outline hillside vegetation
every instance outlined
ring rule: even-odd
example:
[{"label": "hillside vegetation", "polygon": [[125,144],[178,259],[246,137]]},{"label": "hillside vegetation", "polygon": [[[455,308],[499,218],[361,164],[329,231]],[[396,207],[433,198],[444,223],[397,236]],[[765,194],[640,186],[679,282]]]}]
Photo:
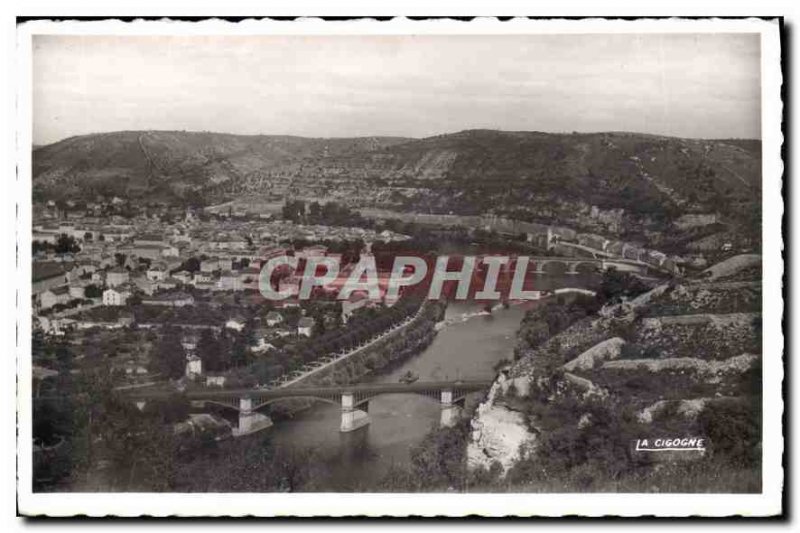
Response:
[{"label": "hillside vegetation", "polygon": [[560,204],[578,201],[608,209],[624,209],[630,213],[675,219],[684,213],[721,212],[751,222],[759,217],[761,153],[759,141],[685,139],[630,133],[563,134],[472,130],[420,139],[373,137],[343,139],[325,139],[282,136],[247,136],[212,133],[135,131],[77,136],[33,151],[34,192],[47,196],[111,194],[138,197],[180,198],[190,194],[231,198],[241,194],[277,190],[302,195],[348,187],[355,191],[354,201],[383,202],[383,206],[432,212],[481,213],[500,206],[535,206],[538,211],[557,210]]},{"label": "hillside vegetation", "polygon": [[300,161],[313,160],[374,150],[407,140],[402,138],[375,137],[340,139],[323,139],[286,136],[248,136],[205,132],[126,131],[73,137],[33,150],[34,188],[46,195],[74,195],[90,197],[96,194],[111,194],[131,197],[170,192],[178,196],[189,190],[212,191],[221,189],[220,185],[233,185],[239,182],[256,179],[261,172],[272,169],[289,168]]},{"label": "hillside vegetation", "polygon": [[[760,491],[761,441],[761,279],[730,281],[748,270],[743,261],[740,270],[732,269],[714,281],[688,280],[664,283],[634,299],[607,303],[596,316],[574,311],[559,321],[550,320],[550,306],[533,309],[522,324],[516,362],[497,380],[492,393],[472,421],[473,435],[468,452],[472,470],[496,472],[492,486],[516,490],[715,492],[756,492]],[[632,450],[636,438],[703,437],[708,444],[705,452],[695,455],[676,452],[657,456]],[[503,446],[496,445],[509,431],[495,421],[514,415],[524,437]]]}]

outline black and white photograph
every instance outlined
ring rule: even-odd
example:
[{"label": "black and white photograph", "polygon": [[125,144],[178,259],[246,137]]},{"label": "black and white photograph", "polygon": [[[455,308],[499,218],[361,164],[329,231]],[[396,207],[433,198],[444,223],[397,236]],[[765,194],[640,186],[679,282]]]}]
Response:
[{"label": "black and white photograph", "polygon": [[523,516],[582,515],[719,516],[780,514],[783,485],[783,330],[781,55],[779,18],[736,19],[385,21],[29,21],[19,24],[17,268],[18,496],[21,515],[336,516]]}]

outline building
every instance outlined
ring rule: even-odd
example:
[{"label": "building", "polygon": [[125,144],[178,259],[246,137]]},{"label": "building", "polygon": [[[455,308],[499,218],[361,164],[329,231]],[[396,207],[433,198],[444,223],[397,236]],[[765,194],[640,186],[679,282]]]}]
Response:
[{"label": "building", "polygon": [[58,240],[58,234],[54,233],[41,232],[33,231],[32,241],[45,243],[52,244],[56,244]]},{"label": "building", "polygon": [[303,317],[298,321],[297,330],[298,335],[303,335],[307,337],[311,337],[313,328],[315,324],[314,318],[309,317]]},{"label": "building", "polygon": [[242,331],[246,323],[244,319],[237,317],[233,317],[226,322],[225,327],[228,329],[232,329],[238,331]]},{"label": "building", "polygon": [[136,245],[120,248],[119,251],[133,257],[150,259],[152,262],[160,259],[167,254],[162,253],[169,246],[162,244],[136,244]]},{"label": "building", "polygon": [[194,274],[192,282],[196,285],[199,284],[210,283],[212,280],[212,275],[207,272],[198,271]]},{"label": "building", "polygon": [[665,254],[661,252],[653,250],[647,250],[643,259],[646,263],[657,266],[660,266],[667,258]]},{"label": "building", "polygon": [[221,375],[217,376],[207,375],[206,378],[206,387],[224,387],[226,381],[226,377]]},{"label": "building", "polygon": [[108,288],[103,293],[103,305],[110,306],[124,306],[131,295],[131,292],[125,288]]},{"label": "building", "polygon": [[140,276],[133,278],[132,282],[137,288],[147,296],[151,296],[159,290],[164,288],[162,285],[163,282],[158,282],[152,281],[148,279],[144,276]]},{"label": "building", "polygon": [[55,287],[68,283],[70,278],[69,273],[62,263],[48,262],[40,262],[38,261],[33,263],[32,270],[32,290],[33,294],[40,294],[49,289]]},{"label": "building", "polygon": [[161,257],[179,257],[180,253],[180,249],[178,247],[170,245],[166,245],[161,247]]},{"label": "building", "polygon": [[62,286],[50,289],[41,294],[40,298],[41,308],[44,309],[48,309],[56,305],[64,305],[70,301],[69,286]]},{"label": "building", "polygon": [[181,343],[183,347],[186,352],[191,354],[195,353],[199,339],[197,335],[193,333],[183,336]]},{"label": "building", "polygon": [[348,299],[342,302],[342,319],[344,323],[347,323],[349,319],[356,310],[366,307],[369,304],[370,300],[366,291],[354,291]]},{"label": "building", "polygon": [[174,307],[182,307],[190,305],[194,305],[195,301],[192,295],[181,292],[176,293],[166,293],[147,298],[142,300],[142,304],[147,305]]},{"label": "building", "polygon": [[630,245],[626,245],[623,254],[623,258],[639,261],[642,257],[644,253],[645,253],[643,249]]},{"label": "building", "polygon": [[327,252],[327,247],[320,245],[313,245],[305,247],[301,250],[295,252],[295,256],[299,259],[303,258],[318,257],[325,256]]},{"label": "building", "polygon": [[192,278],[192,274],[190,272],[186,271],[180,271],[173,274],[173,278],[177,280],[182,283],[186,284],[191,282]]},{"label": "building", "polygon": [[130,278],[129,271],[123,268],[118,267],[108,271],[106,275],[106,284],[110,287],[115,287],[123,284],[128,282]]},{"label": "building", "polygon": [[243,269],[240,273],[240,283],[243,288],[253,288],[257,290],[260,276],[260,269],[256,267],[248,267],[250,268]]},{"label": "building", "polygon": [[233,260],[229,257],[221,257],[217,259],[217,269],[221,271],[229,271],[233,269]]},{"label": "building", "polygon": [[200,271],[206,273],[210,273],[215,271],[219,269],[219,263],[218,259],[214,258],[208,258],[210,259],[205,259],[200,262]]},{"label": "building", "polygon": [[241,290],[240,273],[237,271],[226,271],[221,274],[219,279],[217,283],[217,289],[222,290],[236,291]]},{"label": "building", "polygon": [[185,372],[186,377],[190,379],[196,379],[202,375],[202,360],[198,357],[194,355],[189,355],[191,356],[187,356]]},{"label": "building", "polygon": [[283,322],[283,316],[279,313],[275,311],[270,311],[265,318],[266,323],[269,327],[273,327]]},{"label": "building", "polygon": [[68,288],[69,292],[70,299],[81,299],[85,298],[85,288],[86,284],[82,283],[71,283]]},{"label": "building", "polygon": [[605,250],[606,246],[607,246],[609,241],[604,237],[600,235],[592,234],[579,234],[577,239],[579,244],[584,246],[598,250]]},{"label": "building", "polygon": [[166,279],[168,274],[166,268],[162,265],[153,265],[147,270],[146,274],[147,278],[151,281],[162,281]]},{"label": "building", "polygon": [[164,243],[163,235],[152,233],[149,234],[145,234],[138,236],[134,239],[134,244],[139,245],[163,245]]}]

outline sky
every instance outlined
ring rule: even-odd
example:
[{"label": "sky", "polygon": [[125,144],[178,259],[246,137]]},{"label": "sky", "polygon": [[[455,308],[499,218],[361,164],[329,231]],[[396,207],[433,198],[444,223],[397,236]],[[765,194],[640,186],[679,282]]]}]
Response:
[{"label": "sky", "polygon": [[758,34],[634,34],[435,36],[98,36],[36,35],[33,44],[33,144],[48,144],[74,135],[121,130],[179,130],[255,134],[284,134],[314,137],[389,136],[423,137],[469,129],[563,132],[630,131],[696,138],[760,138],[760,51]]}]

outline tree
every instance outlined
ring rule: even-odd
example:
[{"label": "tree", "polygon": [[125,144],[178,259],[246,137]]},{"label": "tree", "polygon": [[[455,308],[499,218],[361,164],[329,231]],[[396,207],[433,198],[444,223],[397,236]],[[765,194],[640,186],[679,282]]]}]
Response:
[{"label": "tree", "polygon": [[610,268],[603,273],[603,278],[601,283],[600,292],[605,301],[612,302],[618,301],[623,297],[633,297],[646,291],[647,287],[638,277],[626,272],[619,272],[614,268]]},{"label": "tree", "polygon": [[90,284],[85,287],[84,293],[86,298],[95,298],[102,297],[102,293],[103,293],[102,289],[97,286],[93,284]]},{"label": "tree", "polygon": [[282,209],[282,217],[287,220],[297,223],[301,222],[305,216],[305,202],[301,200],[287,200]]},{"label": "tree", "polygon": [[200,270],[200,260],[196,257],[191,257],[184,261],[181,265],[178,270],[184,270],[192,273],[196,272]]},{"label": "tree", "polygon": [[309,218],[313,221],[319,221],[322,212],[321,205],[316,200],[309,205]]},{"label": "tree", "polygon": [[158,342],[152,350],[150,364],[153,370],[171,379],[177,379],[183,376],[185,371],[186,357],[178,332],[175,328],[165,328]]},{"label": "tree", "polygon": [[61,234],[58,239],[55,246],[55,251],[57,254],[76,253],[80,251],[80,248],[77,244],[74,238],[65,234]]},{"label": "tree", "polygon": [[211,330],[206,329],[201,333],[197,347],[198,355],[201,359],[203,368],[211,372],[218,372],[226,369],[222,355],[222,345]]}]

